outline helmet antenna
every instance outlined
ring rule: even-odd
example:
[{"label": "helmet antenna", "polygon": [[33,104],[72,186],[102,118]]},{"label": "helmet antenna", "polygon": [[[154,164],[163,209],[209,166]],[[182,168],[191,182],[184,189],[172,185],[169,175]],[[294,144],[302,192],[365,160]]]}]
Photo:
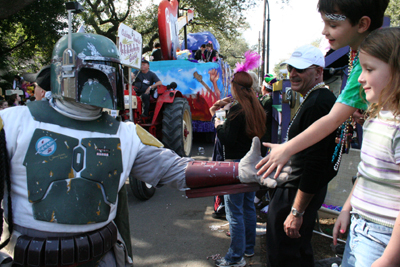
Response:
[{"label": "helmet antenna", "polygon": [[76,66],[76,54],[72,47],[72,13],[78,14],[84,10],[82,6],[77,2],[66,2],[66,8],[68,12],[68,48],[64,51],[63,55],[62,70],[62,78],[64,85],[64,93],[65,93],[64,97],[70,98],[74,99],[75,97],[74,90],[73,89],[75,85],[75,74],[74,70]]},{"label": "helmet antenna", "polygon": [[66,8],[68,12],[68,48],[71,49],[72,49],[72,40],[71,36],[72,30],[72,13],[78,14],[84,10],[82,6],[77,2],[67,2],[66,4]]}]

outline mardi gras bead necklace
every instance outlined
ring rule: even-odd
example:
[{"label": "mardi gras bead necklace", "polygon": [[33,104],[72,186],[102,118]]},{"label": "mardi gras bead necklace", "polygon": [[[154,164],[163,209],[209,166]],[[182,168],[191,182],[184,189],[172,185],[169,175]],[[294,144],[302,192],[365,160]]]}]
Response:
[{"label": "mardi gras bead necklace", "polygon": [[351,142],[353,134],[352,118],[351,117],[345,121],[337,130],[336,137],[336,144],[334,152],[332,156],[332,160],[331,161],[332,163],[336,162],[333,167],[335,171],[338,171],[339,167],[342,157],[343,153],[344,153],[348,154],[351,146]]},{"label": "mardi gras bead necklace", "polygon": [[287,130],[286,137],[285,141],[287,142],[289,137],[289,131],[292,125],[295,120],[301,109],[301,108],[307,99],[310,94],[314,91],[318,89],[322,88],[326,85],[325,84],[324,82],[319,82],[321,83],[316,84],[312,89],[308,91],[304,97],[304,98],[302,102],[298,108],[294,116],[289,125]]},{"label": "mardi gras bead necklace", "polygon": [[[347,153],[349,152],[352,134],[351,121],[351,117],[345,121],[338,129],[336,135],[337,135],[336,140],[337,145],[336,145],[334,153],[333,153],[331,162],[334,163],[336,159],[336,163],[334,165],[334,169],[336,172],[339,168],[343,153]],[[350,49],[349,55],[348,74],[349,76],[354,66],[357,63],[359,54],[358,51],[353,51],[355,50]]]},{"label": "mardi gras bead necklace", "polygon": [[353,67],[356,63],[358,60],[358,51],[359,50],[355,51],[351,49],[350,48],[349,57],[348,70],[348,74],[349,76],[351,72],[353,68]]}]

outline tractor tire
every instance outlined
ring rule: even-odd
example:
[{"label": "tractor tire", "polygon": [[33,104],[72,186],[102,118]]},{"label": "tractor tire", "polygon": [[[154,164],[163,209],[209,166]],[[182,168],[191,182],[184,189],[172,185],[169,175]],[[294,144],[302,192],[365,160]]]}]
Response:
[{"label": "tractor tire", "polygon": [[148,184],[134,178],[130,175],[129,176],[129,184],[132,192],[137,199],[142,200],[144,201],[149,199],[155,194],[156,188]]},{"label": "tractor tire", "polygon": [[175,98],[173,103],[166,104],[164,110],[163,114],[162,127],[162,143],[168,148],[176,152],[179,156],[184,157],[190,156],[192,145],[193,134],[192,127],[192,120],[190,108],[189,104],[185,98],[178,97]]}]

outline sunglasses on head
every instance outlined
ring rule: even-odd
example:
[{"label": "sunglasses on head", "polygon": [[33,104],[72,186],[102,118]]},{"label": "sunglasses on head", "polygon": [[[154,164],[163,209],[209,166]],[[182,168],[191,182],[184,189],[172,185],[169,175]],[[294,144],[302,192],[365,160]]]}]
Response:
[{"label": "sunglasses on head", "polygon": [[315,68],[318,66],[313,66],[303,69],[299,69],[294,67],[290,65],[287,65],[287,69],[289,73],[294,69],[294,71],[295,69],[297,73],[302,73],[309,69]]}]

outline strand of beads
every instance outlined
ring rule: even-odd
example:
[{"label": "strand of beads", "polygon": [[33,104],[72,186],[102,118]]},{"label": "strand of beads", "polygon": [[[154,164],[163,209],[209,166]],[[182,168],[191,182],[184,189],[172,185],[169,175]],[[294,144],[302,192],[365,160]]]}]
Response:
[{"label": "strand of beads", "polygon": [[353,67],[357,61],[358,59],[358,51],[353,51],[355,50],[350,49],[349,56],[348,70],[348,74],[349,76],[351,72],[353,68]]},{"label": "strand of beads", "polygon": [[303,101],[300,105],[296,111],[296,112],[288,127],[285,140],[286,142],[288,141],[289,131],[300,110],[303,105],[308,97],[312,92],[316,90],[324,87],[325,85],[325,83],[323,82],[319,82],[321,83],[316,84],[312,89],[307,92],[303,99]]},{"label": "strand of beads", "polygon": [[338,158],[336,164],[334,166],[334,170],[337,171],[339,167],[341,160],[343,152],[344,145],[347,137],[348,128],[346,127],[346,123],[347,122],[343,123],[342,133],[340,143],[340,151],[338,155]]},{"label": "strand of beads", "polygon": [[337,131],[341,134],[340,135],[339,140],[336,136],[337,142],[336,140],[337,144],[335,147],[335,150],[332,156],[332,158],[331,162],[333,163],[337,157],[338,155],[339,149],[340,151],[341,141],[343,138],[344,131],[343,130],[344,124],[342,124],[338,129]]}]

